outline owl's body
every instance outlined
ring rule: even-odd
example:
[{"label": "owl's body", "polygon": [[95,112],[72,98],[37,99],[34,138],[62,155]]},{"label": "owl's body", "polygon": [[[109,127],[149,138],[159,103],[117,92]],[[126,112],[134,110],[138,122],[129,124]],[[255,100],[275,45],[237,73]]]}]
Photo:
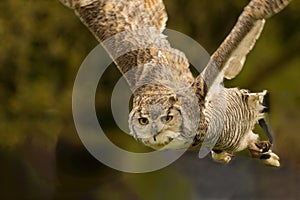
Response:
[{"label": "owl's body", "polygon": [[[264,112],[263,99],[266,94],[266,91],[261,93],[250,93],[245,90],[240,90],[236,88],[229,88],[231,89],[224,88],[224,100],[217,99],[215,102],[207,103],[205,111],[205,118],[207,121],[207,126],[210,128],[206,132],[205,136],[212,139],[217,141],[214,147],[215,150],[223,150],[231,152],[240,151],[246,148],[245,141],[253,140],[253,141],[257,139],[257,135],[253,136],[252,130],[257,122],[264,117]],[[225,109],[224,108],[222,102],[228,102]],[[207,142],[211,143],[210,141]]]},{"label": "owl's body", "polygon": [[290,2],[290,0],[253,0],[246,6],[237,23],[229,35],[213,55],[204,71],[195,80],[189,69],[189,62],[183,53],[176,49],[172,48],[167,39],[162,33],[165,27],[167,16],[162,0],[60,0],[65,4],[74,9],[77,15],[103,45],[127,80],[133,92],[133,108],[130,114],[129,123],[131,134],[138,140],[154,149],[169,148],[175,149],[186,148],[190,146],[206,146],[210,148],[214,159],[224,162],[229,162],[233,153],[248,148],[253,156],[260,158],[266,165],[279,166],[279,157],[270,150],[271,144],[267,141],[259,141],[258,135],[252,132],[255,125],[258,121],[264,119],[267,104],[265,102],[267,92],[253,93],[235,88],[228,89],[223,86],[223,78],[232,79],[240,72],[244,63],[246,56],[253,47],[263,28],[266,18],[278,12]]}]

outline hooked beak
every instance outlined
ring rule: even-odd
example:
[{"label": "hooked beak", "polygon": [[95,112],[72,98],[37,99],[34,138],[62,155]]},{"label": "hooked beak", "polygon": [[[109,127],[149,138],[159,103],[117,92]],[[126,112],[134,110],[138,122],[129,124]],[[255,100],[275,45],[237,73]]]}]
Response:
[{"label": "hooked beak", "polygon": [[156,143],[156,136],[154,134],[153,138]]},{"label": "hooked beak", "polygon": [[160,132],[157,127],[158,126],[154,125],[151,127],[151,133],[153,136],[154,141],[156,141],[156,137]]}]

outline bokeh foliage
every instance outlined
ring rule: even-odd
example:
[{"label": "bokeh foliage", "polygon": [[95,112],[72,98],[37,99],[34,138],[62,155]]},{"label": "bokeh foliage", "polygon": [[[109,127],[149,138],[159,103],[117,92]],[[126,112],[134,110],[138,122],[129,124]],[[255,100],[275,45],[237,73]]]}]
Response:
[{"label": "bokeh foliage", "polygon": [[[200,161],[195,153],[190,153],[171,166],[157,172],[137,175],[117,172],[101,164],[88,153],[80,142],[73,124],[71,105],[72,87],[79,67],[84,58],[98,43],[71,10],[61,5],[58,0],[0,0],[0,7],[0,165],[0,199],[24,198],[29,199],[53,198],[60,199],[179,199],[252,197],[277,199],[299,197],[300,193],[297,188],[300,184],[300,136],[299,132],[300,112],[300,2],[295,0],[281,13],[268,20],[264,31],[255,48],[248,57],[244,70],[235,80],[226,83],[227,86],[247,88],[253,91],[269,90],[272,98],[272,125],[275,132],[275,148],[282,160],[283,167],[278,170],[270,169],[244,156],[239,157],[227,166],[215,163],[209,158]],[[187,34],[199,42],[211,53],[215,50],[231,29],[243,7],[249,1],[243,0],[220,1],[216,0],[164,0],[169,14],[168,28]],[[102,114],[110,138],[119,145],[134,144],[133,140],[120,132],[110,120],[109,106],[111,89],[120,75],[114,68],[106,72],[106,76],[99,85],[100,89],[97,95],[97,111]],[[234,191],[228,194],[228,187]],[[137,148],[141,148],[137,143]]]}]

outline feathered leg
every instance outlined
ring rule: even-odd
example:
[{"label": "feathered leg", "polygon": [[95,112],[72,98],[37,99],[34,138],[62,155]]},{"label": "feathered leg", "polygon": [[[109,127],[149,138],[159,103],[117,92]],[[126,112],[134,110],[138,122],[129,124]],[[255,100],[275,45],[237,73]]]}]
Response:
[{"label": "feathered leg", "polygon": [[[273,134],[269,124],[267,124],[264,118],[263,118],[259,120],[259,124],[260,126],[268,137],[270,141],[259,141],[258,139],[254,141],[249,141],[248,148],[250,152],[254,158],[258,158],[266,165],[277,167],[281,166],[280,165],[279,158],[275,153],[273,153],[271,149],[273,141]],[[263,97],[263,99],[261,103],[264,107],[264,108],[261,113],[267,113],[269,116],[270,108],[270,100],[269,93],[266,93]]]},{"label": "feathered leg", "polygon": [[[229,163],[234,153],[247,149],[249,150],[253,158],[258,158],[265,164],[270,166],[279,167],[280,165],[278,156],[270,150],[272,145],[273,138],[271,129],[264,119],[265,113],[269,113],[269,96],[266,90],[262,92],[258,93],[250,93],[246,90],[239,90],[239,94],[242,96],[233,96],[237,102],[240,102],[239,105],[246,105],[242,108],[237,106],[232,104],[231,107],[234,107],[235,109],[229,109],[233,111],[229,113],[233,115],[241,116],[243,117],[234,122],[232,120],[228,120],[225,122],[232,123],[227,127],[231,127],[230,132],[225,131],[222,135],[223,139],[220,140],[221,142],[225,139],[231,134],[236,132],[236,130],[244,130],[245,132],[242,137],[233,134],[231,137],[233,141],[229,141],[228,143],[223,143],[223,145],[217,144],[211,152],[213,159],[219,162]],[[268,141],[260,141],[259,135],[253,132],[252,130],[258,121],[262,128],[265,132],[269,139]],[[239,140],[238,145],[233,148],[232,149],[232,145],[237,138]],[[236,113],[234,112],[238,107],[242,109]],[[245,130],[242,128],[249,127]],[[249,124],[244,122],[252,122]]]}]

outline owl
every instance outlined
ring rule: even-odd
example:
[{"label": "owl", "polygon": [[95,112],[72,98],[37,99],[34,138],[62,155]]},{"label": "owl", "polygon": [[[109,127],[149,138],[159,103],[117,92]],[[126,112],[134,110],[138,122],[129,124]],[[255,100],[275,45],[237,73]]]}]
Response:
[{"label": "owl", "polygon": [[[189,67],[189,63],[184,53],[172,47],[163,32],[166,26],[167,14],[162,0],[61,0],[62,3],[75,10],[76,14],[108,52],[129,84],[133,94],[133,107],[129,115],[129,122],[130,134],[137,140],[154,149],[169,149],[196,148],[200,149],[200,153],[211,152],[212,158],[219,162],[229,163],[234,153],[248,149],[253,157],[261,160],[265,165],[280,167],[279,157],[271,149],[273,139],[271,129],[266,119],[269,109],[269,96],[267,91],[252,93],[247,90],[236,88],[224,88],[223,79],[232,79],[237,76],[242,69],[247,55],[251,50],[263,29],[266,19],[280,11],[289,4],[291,0],[251,0],[241,14],[232,30],[220,46],[212,55],[206,67],[199,76],[193,77]],[[254,127],[258,122],[270,140],[261,141],[258,135],[253,132]]]}]

